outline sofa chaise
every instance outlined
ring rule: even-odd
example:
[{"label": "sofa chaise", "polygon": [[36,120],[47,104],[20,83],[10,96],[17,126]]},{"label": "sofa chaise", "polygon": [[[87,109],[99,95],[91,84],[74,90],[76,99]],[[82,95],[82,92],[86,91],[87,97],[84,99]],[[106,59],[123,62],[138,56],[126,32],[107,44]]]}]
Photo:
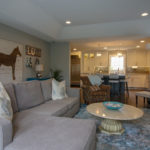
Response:
[{"label": "sofa chaise", "polygon": [[11,99],[12,106],[14,114],[13,121],[3,120],[5,119],[0,119],[0,150],[95,150],[96,128],[94,120],[79,119],[75,119],[71,118],[78,112],[80,106],[79,97],[79,90],[75,89],[67,88],[68,97],[61,100],[52,100],[51,85],[51,79],[44,81],[31,81],[14,84],[8,84],[4,85],[7,92]]}]

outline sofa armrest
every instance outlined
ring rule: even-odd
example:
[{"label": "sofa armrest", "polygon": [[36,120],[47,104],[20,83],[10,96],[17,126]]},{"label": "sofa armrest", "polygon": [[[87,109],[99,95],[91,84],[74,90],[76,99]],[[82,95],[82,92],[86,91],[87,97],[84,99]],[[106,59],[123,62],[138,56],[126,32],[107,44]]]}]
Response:
[{"label": "sofa armrest", "polygon": [[12,142],[12,133],[13,135],[12,121],[8,121],[10,120],[0,118],[0,150],[3,150],[5,146]]},{"label": "sofa armrest", "polygon": [[74,88],[68,87],[66,88],[68,96],[71,97],[76,97],[80,98],[80,88]]}]

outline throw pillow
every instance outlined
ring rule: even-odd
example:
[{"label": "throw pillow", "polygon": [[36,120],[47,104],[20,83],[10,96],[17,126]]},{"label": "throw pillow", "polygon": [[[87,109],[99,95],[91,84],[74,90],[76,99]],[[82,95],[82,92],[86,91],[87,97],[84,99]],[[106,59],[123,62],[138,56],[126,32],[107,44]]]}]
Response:
[{"label": "throw pillow", "polygon": [[10,98],[12,107],[14,113],[18,112],[18,109],[16,97],[14,89],[13,84],[9,83],[8,84],[4,84],[4,86],[6,90],[6,91],[8,94]]},{"label": "throw pillow", "polygon": [[92,85],[96,85],[100,86],[102,83],[102,82],[101,78],[97,75],[89,75],[88,77],[90,82]]},{"label": "throw pillow", "polygon": [[45,101],[47,101],[51,99],[52,99],[52,80],[54,79],[49,79],[47,80],[41,81],[41,85],[42,91],[44,98]]},{"label": "throw pillow", "polygon": [[16,97],[19,111],[23,110],[28,109],[41,104],[44,103],[44,98],[42,94],[41,86],[39,81],[28,81],[24,82],[18,83],[14,85],[15,89]]},{"label": "throw pillow", "polygon": [[11,106],[11,102],[9,97],[4,87],[0,81],[0,117],[3,118],[10,120],[12,120],[13,116],[13,111]]},{"label": "throw pillow", "polygon": [[54,100],[58,100],[68,97],[66,93],[66,85],[65,81],[59,82],[54,79],[52,81],[52,99]]}]

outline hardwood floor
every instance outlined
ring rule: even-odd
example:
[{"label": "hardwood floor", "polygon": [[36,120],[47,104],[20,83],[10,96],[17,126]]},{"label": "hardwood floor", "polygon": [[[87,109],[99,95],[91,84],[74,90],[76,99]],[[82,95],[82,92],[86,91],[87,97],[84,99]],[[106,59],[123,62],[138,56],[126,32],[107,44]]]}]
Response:
[{"label": "hardwood floor", "polygon": [[[131,105],[136,106],[136,102],[135,93],[141,91],[139,90],[130,90],[129,93],[129,98],[127,104]],[[140,108],[144,108],[144,101],[142,97],[138,97],[138,107]],[[147,102],[147,101],[146,99],[145,107],[146,107],[150,108]]]}]

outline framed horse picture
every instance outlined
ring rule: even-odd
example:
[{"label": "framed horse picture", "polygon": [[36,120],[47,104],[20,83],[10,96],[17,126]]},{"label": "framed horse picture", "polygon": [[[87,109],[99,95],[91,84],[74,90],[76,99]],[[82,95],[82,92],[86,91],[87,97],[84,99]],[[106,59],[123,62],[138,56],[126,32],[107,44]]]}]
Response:
[{"label": "framed horse picture", "polygon": [[23,54],[23,45],[10,41],[2,39],[0,39],[0,81],[4,83],[15,82],[17,82],[22,81],[23,65],[22,52]]}]

